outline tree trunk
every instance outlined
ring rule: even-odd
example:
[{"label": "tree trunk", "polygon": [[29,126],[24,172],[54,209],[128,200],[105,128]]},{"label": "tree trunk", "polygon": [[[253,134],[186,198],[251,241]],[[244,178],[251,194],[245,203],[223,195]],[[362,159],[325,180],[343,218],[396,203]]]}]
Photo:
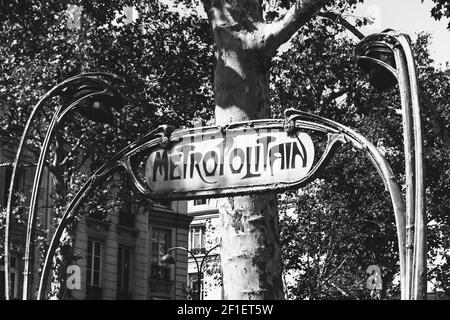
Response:
[{"label": "tree trunk", "polygon": [[[225,299],[251,300],[272,299],[281,299],[283,295],[282,289],[281,266],[276,199],[274,195],[268,195],[246,196],[219,200],[222,244],[221,255]],[[257,1],[241,1],[242,7],[237,6],[229,9],[235,9],[236,18],[230,26],[221,28],[214,33],[215,43],[216,64],[215,73],[215,85],[216,123],[220,125],[232,122],[264,118],[269,118],[270,114],[268,73],[270,58],[264,55],[264,51],[258,49],[259,41],[258,36],[252,36],[251,24],[245,24],[246,16],[243,9],[243,5],[247,4],[249,8],[247,12],[258,20],[262,21],[261,8]],[[231,30],[233,24],[238,29]]]},{"label": "tree trunk", "polygon": [[[262,0],[202,0],[211,26],[214,38],[216,63],[214,84],[216,124],[221,125],[237,121],[270,118],[269,75],[270,62],[278,47],[286,41],[328,1],[300,0],[279,21],[268,24],[263,21]],[[222,240],[221,257],[223,273],[224,299],[283,299],[282,276],[276,195],[272,194],[263,194],[223,199],[219,200],[219,211],[221,222],[221,234]]]},{"label": "tree trunk", "polygon": [[221,199],[219,206],[222,230],[221,231],[222,238],[221,257],[223,274],[224,300],[250,300],[283,299],[280,251],[277,209],[275,195],[267,194],[268,195],[249,196]]}]

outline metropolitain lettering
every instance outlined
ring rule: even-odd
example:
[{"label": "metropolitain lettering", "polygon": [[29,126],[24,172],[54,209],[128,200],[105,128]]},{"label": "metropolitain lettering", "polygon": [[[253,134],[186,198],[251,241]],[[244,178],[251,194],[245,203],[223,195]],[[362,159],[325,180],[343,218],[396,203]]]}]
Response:
[{"label": "metropolitain lettering", "polygon": [[167,182],[180,182],[200,181],[204,184],[215,184],[221,179],[226,179],[232,181],[245,181],[253,178],[268,177],[275,177],[284,171],[294,170],[304,168],[311,164],[314,151],[309,136],[306,144],[298,136],[288,137],[282,132],[274,133],[269,132],[262,134],[252,134],[241,136],[224,135],[219,138],[211,137],[202,141],[182,141],[169,150],[156,150],[148,158],[146,170],[146,178],[149,185]]}]

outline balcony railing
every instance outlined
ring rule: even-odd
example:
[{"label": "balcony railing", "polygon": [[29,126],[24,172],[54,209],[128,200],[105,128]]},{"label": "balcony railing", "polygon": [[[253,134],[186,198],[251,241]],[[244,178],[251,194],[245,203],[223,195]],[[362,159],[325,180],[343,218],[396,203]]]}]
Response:
[{"label": "balcony railing", "polygon": [[87,285],[86,290],[86,300],[101,300],[102,298],[103,291],[101,287],[99,287]]}]

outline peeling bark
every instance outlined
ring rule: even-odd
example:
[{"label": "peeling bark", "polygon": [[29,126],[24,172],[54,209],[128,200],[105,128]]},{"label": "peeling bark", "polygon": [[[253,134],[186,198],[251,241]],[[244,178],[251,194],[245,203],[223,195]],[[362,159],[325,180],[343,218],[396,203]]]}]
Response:
[{"label": "peeling bark", "polygon": [[219,206],[222,229],[222,245],[221,256],[223,272],[223,281],[225,288],[225,299],[244,300],[283,299],[281,271],[278,219],[276,199],[273,195],[261,195],[259,196],[249,196],[230,198],[220,202]]}]

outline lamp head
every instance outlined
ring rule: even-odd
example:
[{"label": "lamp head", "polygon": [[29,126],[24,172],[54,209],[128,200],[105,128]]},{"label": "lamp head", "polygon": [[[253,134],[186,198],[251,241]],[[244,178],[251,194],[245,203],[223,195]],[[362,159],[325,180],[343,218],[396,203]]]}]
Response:
[{"label": "lamp head", "polygon": [[168,253],[163,256],[162,256],[160,260],[161,264],[168,265],[175,265],[175,260],[173,256]]},{"label": "lamp head", "polygon": [[90,76],[84,76],[86,77],[81,77],[74,82],[74,84],[64,90],[64,94],[67,100],[73,103],[79,100],[74,107],[74,109],[86,118],[94,122],[114,125],[114,116],[111,108],[113,108],[119,111],[125,103],[124,99],[119,92],[120,78],[108,80]]},{"label": "lamp head", "polygon": [[382,38],[377,39],[370,36],[362,40],[357,46],[356,51],[358,58],[358,65],[369,77],[370,84],[378,90],[383,91],[391,88],[395,86],[397,82],[397,78],[386,66],[396,69],[396,64],[393,51],[391,49]]},{"label": "lamp head", "polygon": [[86,118],[94,122],[108,124],[114,126],[114,118],[111,107],[114,103],[113,98],[108,95],[103,94],[99,94],[86,99],[86,101],[82,102],[77,109],[78,112]]}]

